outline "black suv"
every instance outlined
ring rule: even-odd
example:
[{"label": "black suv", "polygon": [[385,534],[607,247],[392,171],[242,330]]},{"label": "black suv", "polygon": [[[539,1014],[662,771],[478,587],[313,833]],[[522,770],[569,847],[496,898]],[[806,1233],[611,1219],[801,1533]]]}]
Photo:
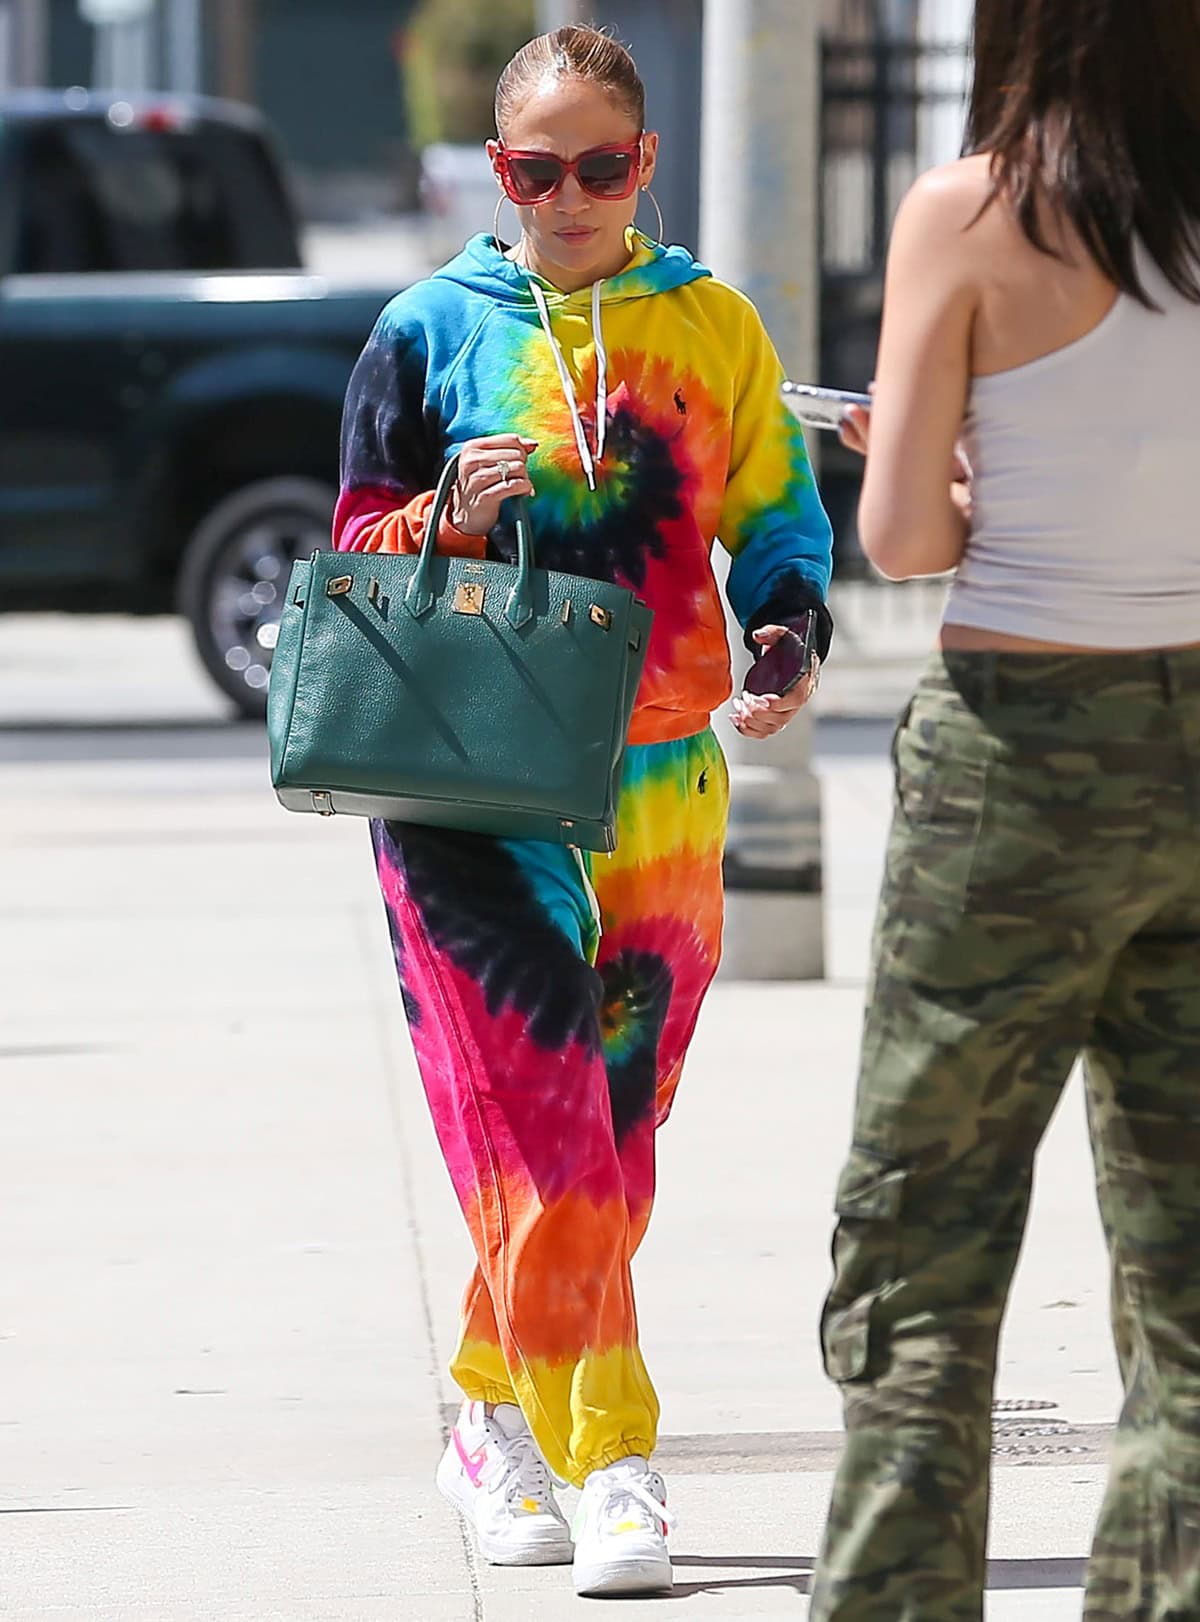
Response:
[{"label": "black suv", "polygon": [[296,215],[273,141],[261,118],[247,109],[206,100],[126,100],[68,92],[0,97],[0,607],[11,610],[182,612],[190,619],[207,670],[244,713],[261,715],[282,590],[292,559],[326,543],[336,484],[340,411],[350,369],[391,289],[337,289],[303,272]]}]

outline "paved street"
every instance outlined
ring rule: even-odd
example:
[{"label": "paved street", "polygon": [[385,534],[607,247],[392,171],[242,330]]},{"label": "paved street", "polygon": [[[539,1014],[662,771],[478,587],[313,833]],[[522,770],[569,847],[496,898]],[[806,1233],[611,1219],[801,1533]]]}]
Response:
[{"label": "paved street", "polygon": [[[419,1095],[361,824],[285,816],[270,796],[260,730],[226,723],[175,622],[0,617],[0,1081],[6,1130],[0,1138],[0,1397],[3,1617],[100,1622],[560,1622],[586,1612],[563,1571],[504,1572],[478,1565],[431,1483],[451,1392],[444,1372],[468,1250]],[[914,662],[899,650],[888,673],[829,675],[830,709],[816,731],[825,823],[829,981],[796,986],[720,984],[707,1009],[675,1114],[661,1141],[661,1200],[638,1270],[645,1349],[664,1398],[662,1464],[683,1523],[673,1542],[678,1584],[673,1600],[626,1602],[620,1614],[718,1618],[801,1616],[838,1440],[837,1400],[820,1373],[813,1327],[827,1275],[832,1186],[846,1140],[867,944],[887,809],[886,719]],[[1037,1202],[1003,1346],[989,1618],[1063,1622],[1080,1614],[1079,1582],[1118,1393],[1106,1322],[1106,1278],[1077,1092],[1071,1091],[1043,1149]]]}]

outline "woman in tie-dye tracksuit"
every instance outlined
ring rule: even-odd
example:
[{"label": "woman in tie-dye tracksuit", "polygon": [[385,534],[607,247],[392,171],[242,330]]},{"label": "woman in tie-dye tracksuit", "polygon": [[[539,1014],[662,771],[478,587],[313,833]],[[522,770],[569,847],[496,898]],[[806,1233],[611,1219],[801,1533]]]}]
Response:
[{"label": "woman in tie-dye tracksuit", "polygon": [[[831,538],[798,429],[779,402],[780,364],[753,306],[678,247],[659,246],[620,224],[618,271],[566,293],[530,257],[479,235],[450,263],[386,308],[354,374],[347,402],[335,544],[347,552],[418,548],[438,475],[449,454],[514,433],[525,443],[539,566],[623,583],[649,602],[656,618],[631,731],[613,856],[406,825],[375,823],[374,847],[412,1039],[436,1129],[477,1253],[452,1372],[467,1401],[438,1480],[475,1524],[486,1556],[517,1564],[571,1559],[571,1546],[531,1446],[528,1437],[556,1475],[581,1486],[633,1461],[625,1538],[662,1487],[645,1465],[655,1445],[658,1403],[639,1348],[629,1265],[648,1223],[654,1192],[654,1133],[669,1111],[702,1000],[719,961],[728,775],[709,717],[731,695],[730,657],[710,552],[717,537],[732,556],[727,595],[752,647],[754,632],[819,608],[824,632]],[[443,525],[437,544],[446,551],[511,559],[515,534],[504,510],[486,536]],[[632,1555],[582,1582],[576,1553],[576,1584],[584,1593],[661,1586]],[[481,1476],[493,1486],[490,1516],[470,1509]],[[508,478],[516,452],[506,448],[500,474]]]}]

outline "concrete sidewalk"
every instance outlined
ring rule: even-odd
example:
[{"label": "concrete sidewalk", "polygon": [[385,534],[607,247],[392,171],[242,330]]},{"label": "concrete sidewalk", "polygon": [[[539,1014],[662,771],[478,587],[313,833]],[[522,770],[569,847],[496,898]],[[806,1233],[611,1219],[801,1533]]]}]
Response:
[{"label": "concrete sidewalk", "polygon": [[[585,1611],[563,1571],[505,1572],[479,1566],[431,1485],[451,1393],[444,1371],[469,1254],[416,1082],[362,826],[284,816],[267,791],[260,734],[191,717],[190,724],[84,731],[0,726],[0,817],[3,829],[0,1203],[5,1286],[0,1331],[4,1560],[0,1614],[20,1619],[411,1622],[557,1622]],[[623,1613],[739,1618],[801,1614],[837,1445],[838,1404],[820,1373],[813,1327],[826,1278],[832,1189],[847,1133],[865,951],[887,803],[881,727],[829,724],[819,729],[828,851],[830,982],[790,987],[722,985],[711,999],[674,1117],[661,1140],[661,1196],[638,1276],[646,1352],[663,1397],[663,1465],[680,1515],[674,1600],[626,1602]],[[1118,1406],[1105,1317],[1106,1279],[1077,1098],[1071,1095],[1044,1148],[1037,1208],[1007,1331],[1000,1397],[1019,1406],[1003,1417],[996,1490],[991,1616],[1062,1620],[1079,1614],[1079,1573],[1102,1480],[1103,1426]],[[141,671],[158,719],[177,673]]]}]

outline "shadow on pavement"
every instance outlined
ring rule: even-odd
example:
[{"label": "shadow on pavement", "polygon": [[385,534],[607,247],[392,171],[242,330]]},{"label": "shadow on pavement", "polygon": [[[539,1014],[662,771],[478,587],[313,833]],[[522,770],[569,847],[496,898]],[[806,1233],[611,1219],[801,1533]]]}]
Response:
[{"label": "shadow on pavement", "polygon": [[[0,721],[0,764],[48,764],[92,761],[117,761],[268,758],[264,723],[233,718],[172,719],[163,717],[131,720],[43,719]],[[815,759],[857,757],[886,759],[894,726],[889,722],[817,718],[814,743]]]},{"label": "shadow on pavement", "polygon": [[1083,1588],[1087,1563],[1084,1557],[1065,1558],[1033,1558],[993,1560],[989,1562],[987,1587],[991,1590],[1014,1589],[1048,1589]]},{"label": "shadow on pavement", "polygon": [[[676,1571],[692,1568],[750,1570],[769,1570],[773,1576],[720,1579],[675,1583],[672,1597],[688,1597],[706,1592],[741,1591],[770,1587],[789,1587],[799,1594],[809,1594],[815,1562],[815,1557],[726,1556],[700,1556],[672,1553],[672,1564]],[[1005,1559],[989,1561],[987,1583],[988,1590],[1055,1589],[1083,1588],[1087,1561],[1081,1557]]]},{"label": "shadow on pavement", "polygon": [[809,1594],[815,1560],[811,1557],[730,1556],[726,1557],[679,1555],[672,1553],[672,1565],[676,1572],[686,1568],[699,1567],[703,1568],[771,1571],[773,1575],[758,1577],[738,1577],[690,1582],[675,1582],[671,1595],[663,1598],[685,1598],[705,1593],[740,1592],[787,1586],[800,1596]]},{"label": "shadow on pavement", "polygon": [[24,722],[0,724],[0,764],[49,764],[65,762],[218,759],[267,759],[267,743],[264,725],[258,722],[216,719],[174,722],[166,720],[95,722]]}]

